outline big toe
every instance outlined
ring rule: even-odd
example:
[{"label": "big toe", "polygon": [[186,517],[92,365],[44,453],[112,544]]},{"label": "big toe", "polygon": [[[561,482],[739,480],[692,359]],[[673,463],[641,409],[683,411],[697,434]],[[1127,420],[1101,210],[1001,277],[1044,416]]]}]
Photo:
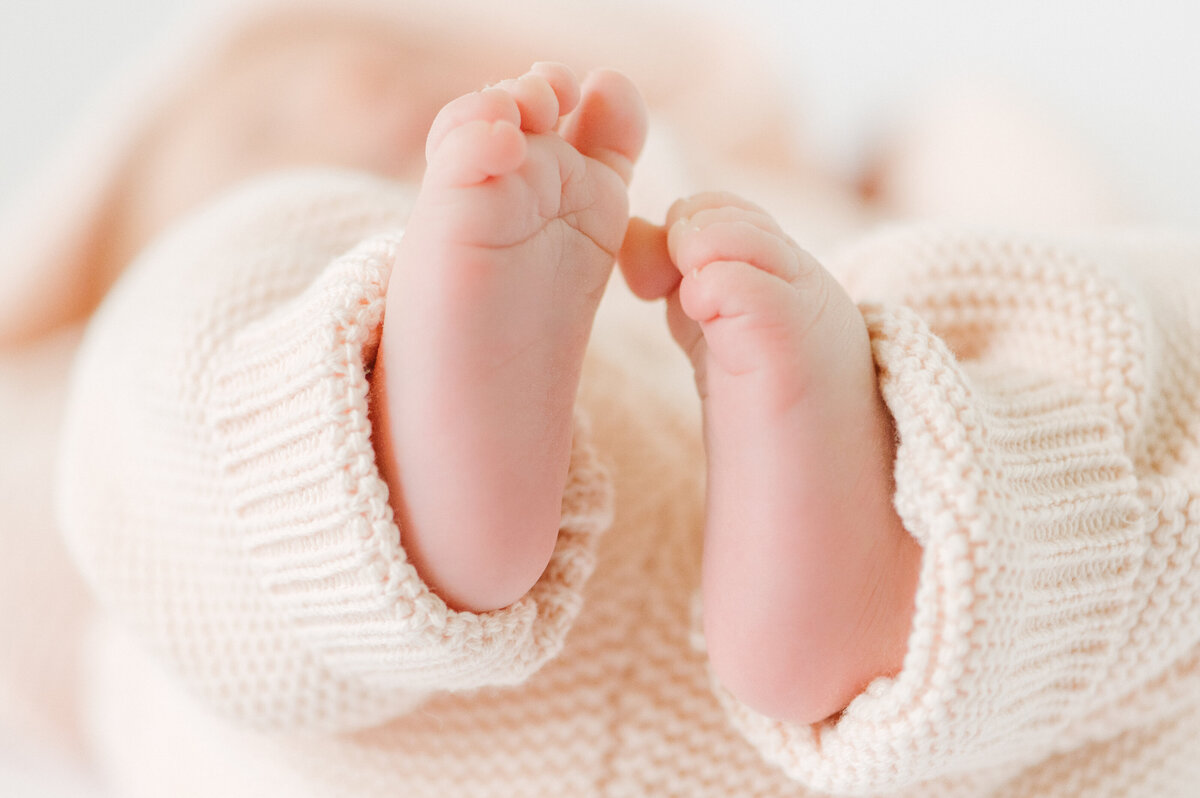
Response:
[{"label": "big toe", "polygon": [[641,94],[629,78],[615,70],[603,69],[589,73],[583,84],[580,103],[573,113],[564,120],[561,133],[564,139],[584,155],[604,163],[616,171],[627,184],[632,176],[633,165],[640,153],[645,140],[647,128],[647,110]]}]

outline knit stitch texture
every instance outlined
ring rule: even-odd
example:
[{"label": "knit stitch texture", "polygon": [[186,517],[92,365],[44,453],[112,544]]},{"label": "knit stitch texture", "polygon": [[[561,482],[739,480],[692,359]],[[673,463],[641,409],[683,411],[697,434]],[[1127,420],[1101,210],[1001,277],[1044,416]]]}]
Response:
[{"label": "knit stitch texture", "polygon": [[867,319],[884,398],[896,422],[895,506],[924,551],[908,654],[897,677],[877,679],[836,718],[804,728],[771,720],[743,706],[709,676],[698,626],[703,464],[694,405],[672,349],[614,284],[587,357],[560,539],[549,568],[527,597],[505,609],[481,615],[449,611],[408,564],[373,458],[365,397],[390,269],[411,196],[395,185],[352,174],[317,173],[275,178],[238,192],[166,236],[132,268],[91,323],[70,391],[58,509],[72,552],[108,618],[90,640],[89,732],[124,795],[474,796],[597,795],[1187,796],[1198,781],[1200,725],[1200,407],[1200,244],[1148,234],[1058,240],[902,228],[869,237],[833,262]]}]

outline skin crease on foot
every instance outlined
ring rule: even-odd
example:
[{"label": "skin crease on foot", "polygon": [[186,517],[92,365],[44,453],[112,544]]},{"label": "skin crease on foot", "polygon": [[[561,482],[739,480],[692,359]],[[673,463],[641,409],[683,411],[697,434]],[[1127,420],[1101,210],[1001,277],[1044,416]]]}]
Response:
[{"label": "skin crease on foot", "polygon": [[859,311],[834,278],[757,206],[728,194],[704,194],[674,203],[664,228],[634,219],[622,251],[622,268],[631,287],[643,298],[665,298],[672,333],[692,362],[703,403],[708,469],[708,498],[703,567],[704,625],[711,666],[726,687],[743,702],[769,716],[805,725],[839,713],[873,678],[898,672],[906,652],[921,553],[892,508],[893,427],[878,390],[866,327]]}]

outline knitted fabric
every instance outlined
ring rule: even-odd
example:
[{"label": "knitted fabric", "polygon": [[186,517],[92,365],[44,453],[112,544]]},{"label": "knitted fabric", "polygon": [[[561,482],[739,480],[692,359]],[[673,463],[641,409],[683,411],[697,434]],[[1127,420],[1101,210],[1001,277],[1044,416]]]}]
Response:
[{"label": "knitted fabric", "polygon": [[107,619],[89,639],[87,726],[101,762],[123,795],[469,796],[628,795],[1187,796],[1197,782],[1200,699],[1200,412],[1195,401],[1200,371],[1200,243],[1144,234],[1061,240],[903,229],[873,235],[833,261],[866,318],[884,398],[897,424],[896,508],[924,551],[908,654],[898,676],[876,680],[836,718],[802,727],[771,720],[743,706],[710,677],[699,632],[703,462],[693,395],[660,322],[651,324],[615,283],[605,301],[586,363],[561,536],[549,568],[528,596],[507,609],[480,615],[448,611],[407,563],[373,459],[364,402],[386,285],[410,196],[392,184],[349,174],[319,173],[277,178],[240,191],[166,236],[131,269],[90,324],[70,390],[58,510],[72,551]]}]

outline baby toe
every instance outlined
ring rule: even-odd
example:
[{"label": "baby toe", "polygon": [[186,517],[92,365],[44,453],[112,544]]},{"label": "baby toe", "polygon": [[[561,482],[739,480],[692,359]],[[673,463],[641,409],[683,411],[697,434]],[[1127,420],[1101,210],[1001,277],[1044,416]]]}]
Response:
[{"label": "baby toe", "polygon": [[562,137],[582,154],[612,168],[627,184],[631,178],[634,163],[640,154],[644,143],[648,124],[645,102],[635,85],[624,75],[613,70],[598,70],[589,74],[581,90],[579,105],[570,116],[564,119],[561,129]]},{"label": "baby toe", "polygon": [[679,296],[682,309],[687,316],[700,324],[709,352],[717,361],[722,370],[734,375],[744,374],[772,364],[791,361],[787,354],[796,347],[799,319],[797,293],[784,281],[744,261],[715,261],[686,276],[680,285]]},{"label": "baby toe", "polygon": [[461,96],[444,106],[433,121],[426,142],[426,159],[432,164],[435,155],[452,132],[473,122],[505,122],[520,130],[522,123],[522,112],[517,102],[509,92],[494,87]]},{"label": "baby toe", "polygon": [[555,62],[537,62],[530,68],[530,74],[536,75],[546,80],[554,92],[558,105],[558,112],[560,116],[572,112],[577,106],[581,97],[581,88],[579,79],[569,67],[563,64]]},{"label": "baby toe", "polygon": [[528,73],[518,78],[503,81],[491,88],[507,92],[514,100],[520,113],[520,125],[523,131],[536,134],[549,132],[556,124],[562,113],[558,95],[551,83],[543,75]]},{"label": "baby toe", "polygon": [[516,170],[524,160],[527,147],[525,136],[517,126],[506,120],[494,121],[474,120],[454,128],[447,133],[432,156],[424,183],[455,187],[475,185],[495,176],[508,174]]},{"label": "baby toe", "polygon": [[764,211],[730,205],[698,210],[686,218],[691,221],[694,226],[702,227],[719,222],[743,222],[750,224],[790,242],[791,240],[782,229],[773,217]]},{"label": "baby toe", "polygon": [[744,219],[712,222],[699,226],[694,219],[679,219],[668,232],[668,250],[672,259],[683,275],[696,270],[714,261],[739,261],[747,263],[786,282],[794,281],[800,273],[801,265],[798,251],[791,242]]},{"label": "baby toe", "polygon": [[680,273],[669,256],[666,231],[661,227],[638,217],[634,217],[629,220],[618,257],[620,268],[627,284],[634,294],[643,299],[652,300],[666,298],[679,285]]},{"label": "baby toe", "polygon": [[742,214],[752,214],[769,221],[771,226],[778,229],[770,215],[759,206],[732,193],[720,191],[699,192],[689,197],[676,200],[668,210],[665,224],[669,228],[681,219],[692,218],[703,212],[716,212],[724,216],[741,218]]}]

